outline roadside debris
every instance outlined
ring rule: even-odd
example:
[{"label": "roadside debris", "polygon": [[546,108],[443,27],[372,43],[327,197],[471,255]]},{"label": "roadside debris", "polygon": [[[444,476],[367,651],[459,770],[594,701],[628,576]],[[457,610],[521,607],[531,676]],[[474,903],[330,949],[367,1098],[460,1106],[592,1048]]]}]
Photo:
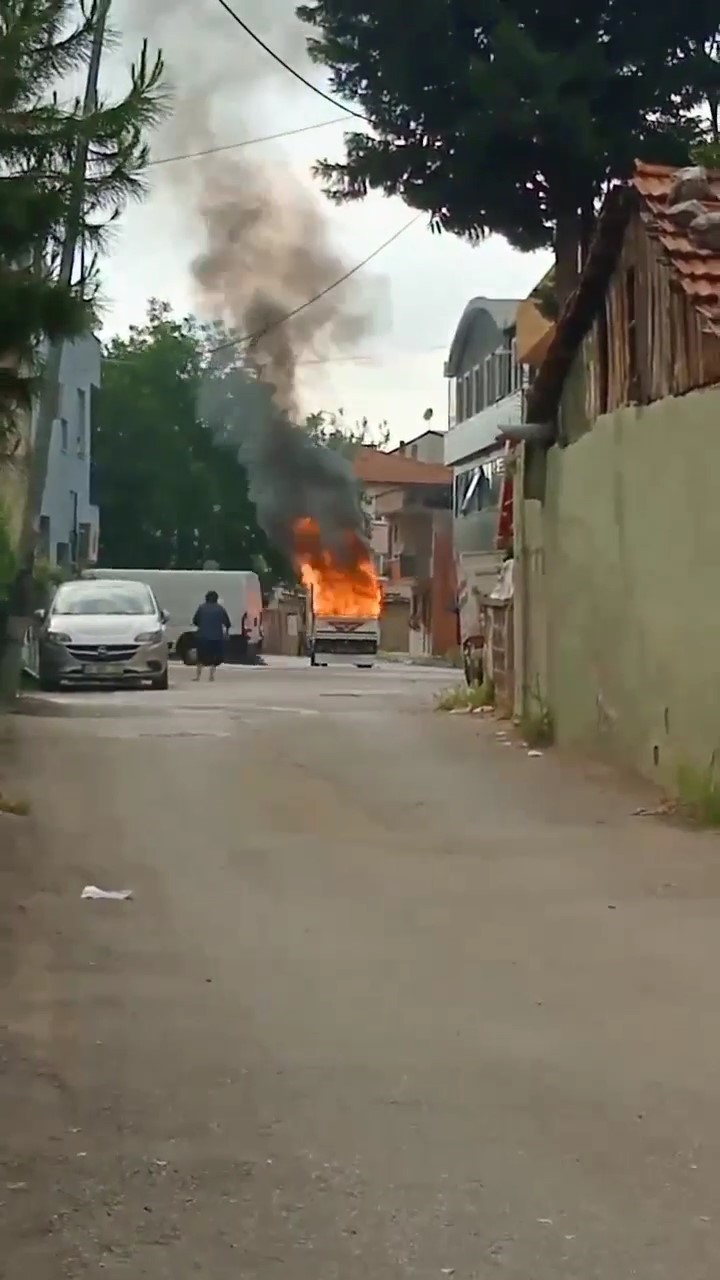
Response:
[{"label": "roadside debris", "polygon": [[528,750],[528,758],[542,758],[544,752],[537,750]]},{"label": "roadside debris", "polygon": [[124,901],[132,898],[133,894],[131,890],[104,890],[93,885],[87,885],[83,890],[80,899]]},{"label": "roadside debris", "polygon": [[672,799],[667,799],[655,807],[642,807],[634,810],[632,816],[643,817],[658,817],[673,816],[677,813],[678,807],[677,801]]},{"label": "roadside debris", "polygon": [[20,799],[13,799],[0,792],[0,815],[5,815],[13,817],[25,817],[29,815],[30,809],[27,801]]}]

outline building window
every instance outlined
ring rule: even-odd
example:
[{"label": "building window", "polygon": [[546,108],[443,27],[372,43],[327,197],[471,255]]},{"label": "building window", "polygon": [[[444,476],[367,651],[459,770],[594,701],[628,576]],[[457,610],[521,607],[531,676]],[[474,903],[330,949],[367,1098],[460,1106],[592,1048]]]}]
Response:
[{"label": "building window", "polygon": [[416,460],[418,456],[418,445],[414,444],[411,448],[411,457]]},{"label": "building window", "polygon": [[91,556],[91,525],[88,521],[79,523],[77,559],[80,566],[86,565],[90,562]]},{"label": "building window", "polygon": [[68,450],[68,422],[66,418],[60,418],[60,443],[61,451],[66,453]]},{"label": "building window", "polygon": [[39,525],[38,554],[41,559],[48,562],[50,558],[50,517],[41,515]]},{"label": "building window", "polygon": [[502,458],[496,457],[455,476],[454,489],[454,513],[456,517],[463,517],[480,511],[495,510],[499,506],[504,472],[504,462]]},{"label": "building window", "polygon": [[464,394],[465,400],[465,415],[466,419],[471,417],[475,411],[473,404],[473,394],[472,377],[470,373],[464,375],[464,382],[465,390]]},{"label": "building window", "polygon": [[496,393],[496,400],[503,399],[511,393],[512,387],[512,355],[510,350],[501,350],[496,353],[497,370]]},{"label": "building window", "polygon": [[456,385],[456,422],[459,423],[463,422],[465,418],[465,384],[463,378],[458,378]]},{"label": "building window", "polygon": [[479,412],[485,408],[483,371],[481,366],[476,366],[473,371],[474,393],[475,412]]},{"label": "building window", "polygon": [[87,395],[85,389],[78,389],[77,394],[77,454],[82,457],[85,456],[87,443]]}]

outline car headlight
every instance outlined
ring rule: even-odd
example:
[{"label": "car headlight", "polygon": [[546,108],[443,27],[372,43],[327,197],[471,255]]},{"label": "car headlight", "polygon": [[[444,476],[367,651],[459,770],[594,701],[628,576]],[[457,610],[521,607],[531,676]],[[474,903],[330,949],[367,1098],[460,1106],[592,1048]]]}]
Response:
[{"label": "car headlight", "polygon": [[137,635],[135,639],[137,643],[159,643],[163,638],[163,632],[161,628],[156,630],[143,632]]},{"label": "car headlight", "polygon": [[52,630],[47,633],[47,638],[52,642],[60,644],[72,643],[72,637],[64,632]]}]

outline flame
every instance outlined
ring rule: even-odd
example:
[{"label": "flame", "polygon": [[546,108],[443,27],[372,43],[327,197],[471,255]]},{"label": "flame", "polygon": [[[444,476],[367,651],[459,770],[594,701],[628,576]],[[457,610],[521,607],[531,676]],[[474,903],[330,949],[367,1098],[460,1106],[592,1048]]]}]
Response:
[{"label": "flame", "polygon": [[371,553],[355,532],[348,532],[346,538],[347,554],[340,559],[322,546],[318,525],[310,518],[303,518],[295,523],[295,559],[303,584],[312,591],[314,612],[319,616],[346,618],[378,618],[381,611],[381,590]]}]

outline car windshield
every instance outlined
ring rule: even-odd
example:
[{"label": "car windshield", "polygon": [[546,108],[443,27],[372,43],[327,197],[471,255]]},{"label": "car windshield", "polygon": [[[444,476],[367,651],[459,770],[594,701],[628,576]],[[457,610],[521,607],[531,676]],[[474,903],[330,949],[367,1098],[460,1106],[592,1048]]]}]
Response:
[{"label": "car windshield", "polygon": [[153,615],[156,611],[154,600],[148,588],[140,584],[128,582],[99,583],[77,582],[61,585],[52,604],[52,613],[56,615]]}]

